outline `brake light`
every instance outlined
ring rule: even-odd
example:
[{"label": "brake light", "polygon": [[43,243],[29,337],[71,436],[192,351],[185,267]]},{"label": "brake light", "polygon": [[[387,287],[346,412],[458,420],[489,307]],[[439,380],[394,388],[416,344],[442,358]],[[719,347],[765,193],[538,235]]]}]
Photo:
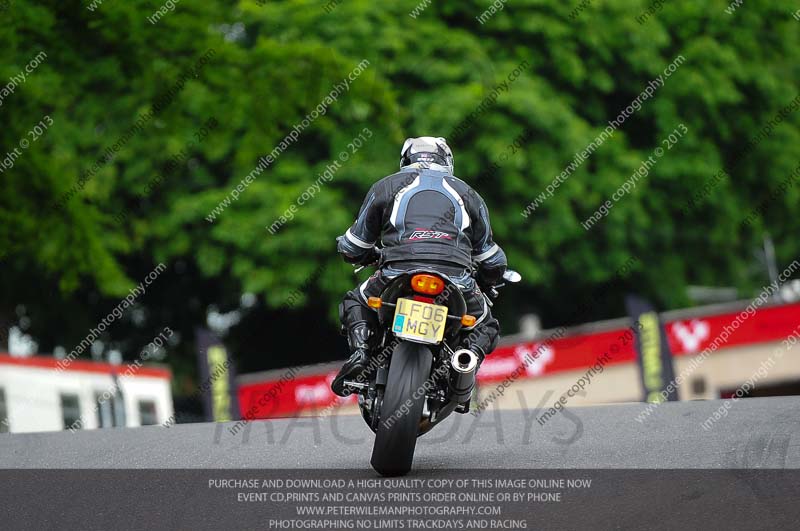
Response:
[{"label": "brake light", "polygon": [[411,287],[416,292],[431,295],[439,295],[444,289],[444,281],[440,278],[432,275],[424,274],[416,274],[411,279]]}]

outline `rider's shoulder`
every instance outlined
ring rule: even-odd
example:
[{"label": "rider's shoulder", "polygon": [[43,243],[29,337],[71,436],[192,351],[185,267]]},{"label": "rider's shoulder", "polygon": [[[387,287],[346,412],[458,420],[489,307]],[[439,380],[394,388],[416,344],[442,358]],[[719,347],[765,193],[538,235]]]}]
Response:
[{"label": "rider's shoulder", "polygon": [[445,177],[445,179],[452,183],[455,183],[468,189],[471,188],[467,183],[458,177],[454,175],[450,174]]},{"label": "rider's shoulder", "polygon": [[386,176],[376,182],[376,187],[385,187],[392,190],[406,186],[414,181],[419,174],[419,172],[405,170],[407,171],[400,171]]},{"label": "rider's shoulder", "polygon": [[413,170],[402,170],[386,176],[382,178],[379,182],[389,182],[400,181],[416,177],[418,174],[418,172]]},{"label": "rider's shoulder", "polygon": [[448,175],[445,179],[450,183],[459,194],[477,195],[477,191],[467,183],[461,179],[456,176],[452,175]]}]

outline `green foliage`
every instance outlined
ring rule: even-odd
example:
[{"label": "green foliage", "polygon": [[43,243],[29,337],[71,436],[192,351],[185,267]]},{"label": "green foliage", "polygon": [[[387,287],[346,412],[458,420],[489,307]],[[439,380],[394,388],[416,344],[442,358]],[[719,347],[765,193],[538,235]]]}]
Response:
[{"label": "green foliage", "polygon": [[[94,292],[107,302],[124,293],[158,262],[188,264],[181,274],[191,276],[184,298],[169,289],[148,303],[153,316],[180,314],[186,297],[232,306],[244,291],[258,294],[267,308],[280,309],[297,290],[299,310],[313,297],[334,319],[336,302],[356,281],[336,256],[334,238],[348,227],[371,183],[395,170],[404,136],[449,135],[488,99],[496,99],[452,140],[458,175],[475,185],[490,206],[496,238],[526,281],[499,310],[512,329],[517,312],[539,310],[548,324],[561,324],[571,313],[571,300],[607,281],[631,255],[640,259],[624,287],[653,297],[664,309],[687,304],[686,285],[738,286],[746,296],[766,279],[751,256],[766,231],[775,239],[779,266],[798,258],[800,186],[789,187],[750,228],[741,223],[800,164],[799,111],[790,115],[740,160],[686,216],[681,209],[799,92],[800,31],[788,8],[754,0],[728,15],[722,0],[698,6],[673,1],[641,24],[635,18],[651,4],[646,1],[595,2],[571,19],[574,2],[512,1],[482,25],[476,19],[488,6],[487,2],[435,0],[416,20],[408,15],[418,2],[345,1],[326,12],[323,1],[181,3],[154,26],[145,19],[160,3],[106,1],[90,12],[87,1],[12,2],[0,26],[0,84],[17,73],[42,49],[48,57],[0,108],[3,154],[15,146],[47,114],[55,124],[0,176],[0,248],[8,253],[2,263],[3,310],[33,296],[20,284],[34,278],[56,290],[54,304],[91,314],[74,299]],[[528,218],[521,211],[679,54],[687,60],[643,106]],[[313,123],[210,224],[205,217],[365,58],[370,65]],[[581,225],[681,123],[689,132],[588,233]],[[95,162],[191,70],[209,49],[215,53],[176,93],[63,207],[53,208]],[[344,150],[351,155],[327,184],[274,235],[267,230]],[[621,292],[585,320],[621,314]],[[373,135],[355,154],[347,145],[366,126]],[[194,135],[212,117],[220,124],[200,141]],[[159,187],[143,192],[156,175],[164,177]],[[520,135],[525,145],[502,158]],[[492,177],[479,178],[494,162],[499,168]],[[521,63],[528,65],[517,79],[508,76]],[[80,338],[80,327],[64,333]]]}]

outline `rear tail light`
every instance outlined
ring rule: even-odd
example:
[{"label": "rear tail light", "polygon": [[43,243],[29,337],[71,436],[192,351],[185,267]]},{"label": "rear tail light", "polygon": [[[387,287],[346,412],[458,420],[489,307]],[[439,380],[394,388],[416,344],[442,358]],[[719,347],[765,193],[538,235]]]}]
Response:
[{"label": "rear tail light", "polygon": [[416,274],[411,279],[411,287],[415,292],[430,295],[439,295],[444,289],[444,281],[440,278],[432,275],[424,274]]}]

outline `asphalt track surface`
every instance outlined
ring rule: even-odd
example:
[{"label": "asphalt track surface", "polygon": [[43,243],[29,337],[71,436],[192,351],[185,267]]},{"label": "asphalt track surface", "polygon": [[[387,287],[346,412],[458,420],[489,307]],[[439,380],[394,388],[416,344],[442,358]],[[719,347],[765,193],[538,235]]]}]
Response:
[{"label": "asphalt track surface", "polygon": [[[489,409],[479,416],[455,414],[419,440],[413,469],[428,471],[471,468],[504,469],[691,469],[800,468],[800,397],[747,398],[732,404],[726,416],[715,422],[708,431],[700,425],[724,404],[722,400],[669,403],[660,405],[643,423],[636,420],[645,404],[625,404],[570,408],[540,426],[536,419],[544,412],[529,406],[518,410]],[[110,429],[87,431],[0,435],[0,469],[28,468],[35,469],[157,469],[168,468],[351,469],[368,470],[373,436],[359,416],[334,416],[251,422],[234,436],[229,432],[234,423],[177,425],[169,428],[158,426],[129,429]]]}]

